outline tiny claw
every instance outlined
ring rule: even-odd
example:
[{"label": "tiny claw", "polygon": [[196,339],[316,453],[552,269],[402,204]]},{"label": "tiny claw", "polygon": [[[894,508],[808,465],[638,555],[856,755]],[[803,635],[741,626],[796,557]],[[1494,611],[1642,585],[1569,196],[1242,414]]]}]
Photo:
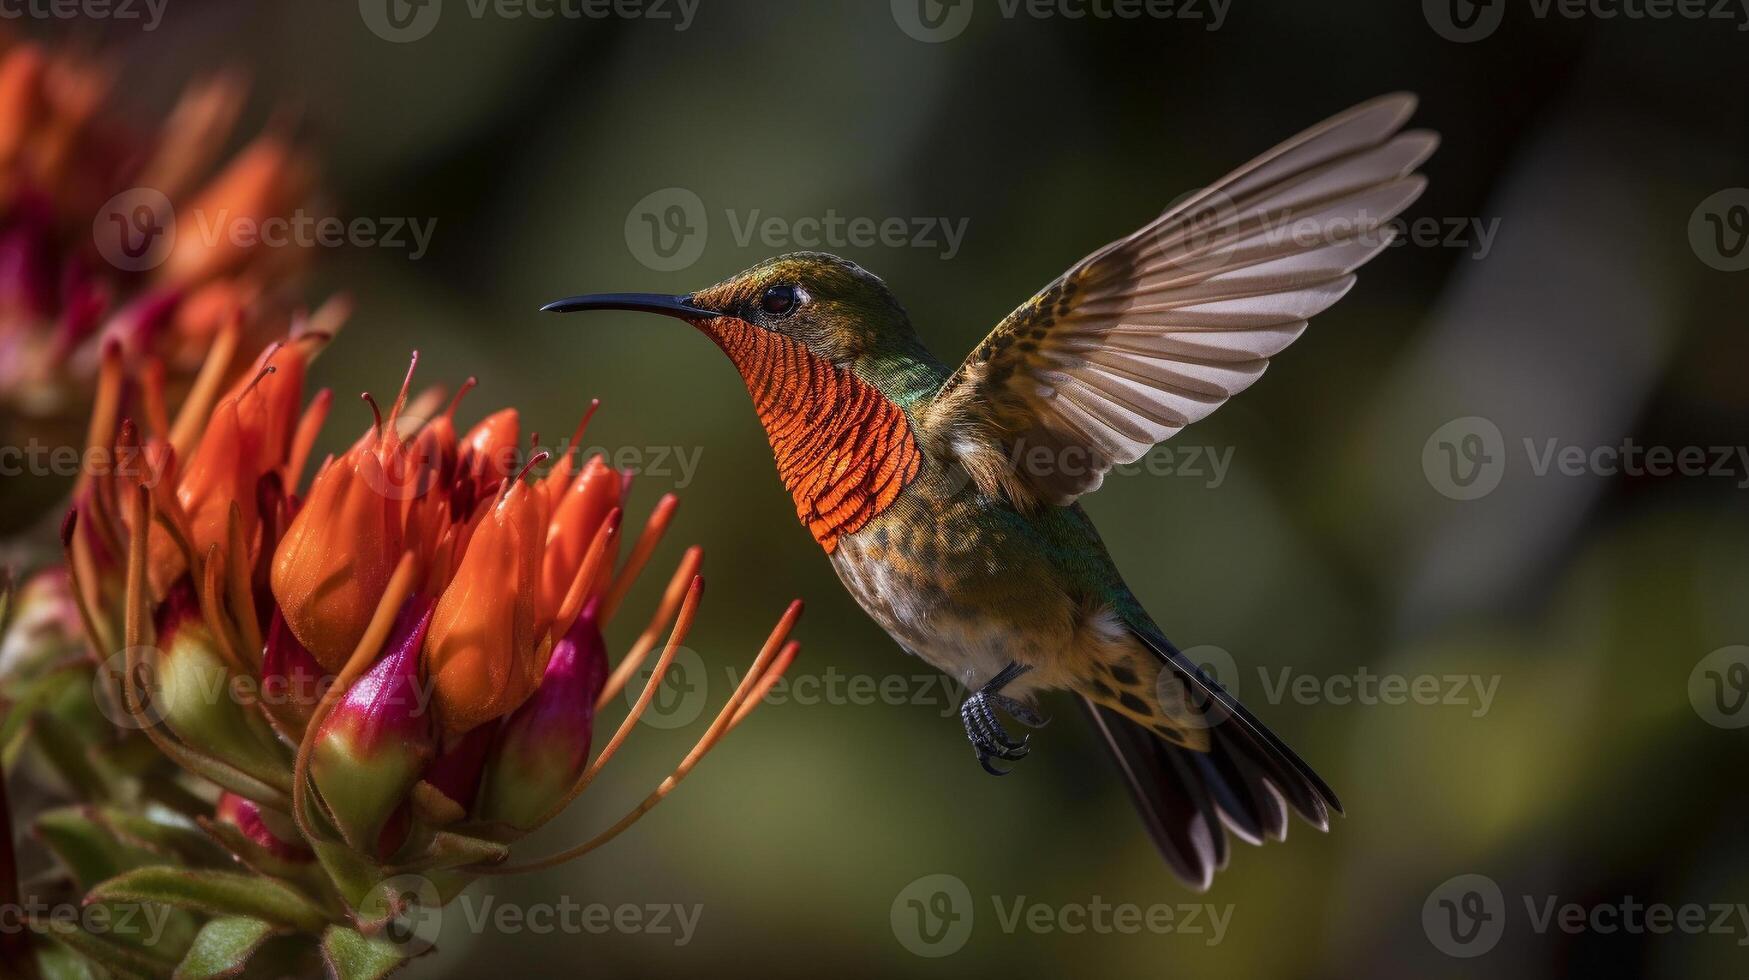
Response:
[{"label": "tiny claw", "polygon": [[1022,724],[1035,729],[1044,727],[1049,724],[1051,719],[1040,714],[1030,706],[1016,699],[1001,695],[992,695],[991,698],[1013,718]]},{"label": "tiny claw", "polygon": [[1015,741],[996,716],[991,705],[1000,707],[1021,723],[1036,729],[1049,722],[1029,706],[999,693],[1001,687],[1031,668],[1011,663],[986,685],[968,696],[960,705],[960,714],[965,732],[976,753],[981,767],[991,775],[1008,775],[1013,769],[1003,769],[992,763],[993,759],[1013,761],[1026,757],[1030,750],[1030,734]]}]

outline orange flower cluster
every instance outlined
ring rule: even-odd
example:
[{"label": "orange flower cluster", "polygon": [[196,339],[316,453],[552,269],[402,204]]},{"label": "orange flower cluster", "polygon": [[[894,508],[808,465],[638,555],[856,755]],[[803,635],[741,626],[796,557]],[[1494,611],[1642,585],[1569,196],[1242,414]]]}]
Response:
[{"label": "orange flower cluster", "polygon": [[[433,846],[435,830],[468,820],[476,841],[512,841],[557,815],[587,784],[643,712],[691,624],[702,589],[699,549],[686,551],[651,622],[619,665],[609,672],[601,633],[671,523],[678,501],[663,496],[624,561],[619,561],[621,512],[630,476],[565,454],[541,476],[530,476],[545,452],[516,467],[520,418],[507,408],[461,434],[453,417],[472,380],[441,412],[441,393],[412,394],[412,366],[386,414],[366,393],[375,420],[346,450],[321,462],[305,491],[298,484],[332,401],[326,390],[304,405],[303,377],[326,338],[305,331],[272,345],[230,385],[220,385],[234,342],[218,345],[174,422],[147,404],[143,429],[119,412],[123,359],[107,347],[92,444],[117,462],[81,485],[64,531],[72,591],[96,650],[123,652],[108,663],[118,704],[170,758],[261,811],[251,828],[296,826],[303,840],[259,841],[277,853],[334,842],[370,861]],[[678,771],[640,808],[586,849],[614,836],[663,795],[765,695],[798,651],[788,638],[800,604],[786,614],[735,694]],[[595,708],[620,692],[672,623],[670,637],[632,714],[593,764],[587,758]],[[240,678],[257,685],[255,698],[213,697]],[[482,850],[479,872],[508,854]]]},{"label": "orange flower cluster", "polygon": [[[242,319],[257,343],[288,329],[290,300],[282,287],[305,262],[304,248],[240,247],[235,236],[196,233],[194,215],[223,215],[226,222],[256,222],[288,214],[303,204],[313,185],[311,166],[279,127],[271,128],[226,163],[219,160],[244,104],[245,87],[234,77],[218,77],[190,86],[167,119],[145,128],[106,110],[113,77],[101,62],[20,42],[0,49],[0,410],[23,419],[66,420],[85,411],[104,345],[115,343],[133,367],[152,366],[175,391],[200,364],[222,329]],[[175,214],[185,215],[183,234],[175,234]]]}]

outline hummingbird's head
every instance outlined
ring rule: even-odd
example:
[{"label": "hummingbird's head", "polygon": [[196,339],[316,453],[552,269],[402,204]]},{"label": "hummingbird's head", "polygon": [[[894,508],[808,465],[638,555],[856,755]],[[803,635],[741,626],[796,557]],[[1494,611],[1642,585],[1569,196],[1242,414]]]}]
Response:
[{"label": "hummingbird's head", "polygon": [[906,313],[882,281],[853,263],[825,253],[794,253],[773,258],[715,285],[684,295],[622,293],[579,296],[547,304],[542,310],[561,312],[613,309],[656,313],[685,320],[714,340],[740,372],[771,443],[780,476],[795,498],[798,516],[827,551],[890,505],[921,468],[921,456],[903,405],[941,384],[914,335]]},{"label": "hummingbird's head", "polygon": [[905,352],[917,342],[906,312],[882,280],[847,259],[821,252],[798,252],[771,258],[716,284],[686,295],[621,293],[578,296],[547,304],[542,310],[559,312],[616,309],[657,313],[686,320],[722,344],[726,332],[740,327],[716,321],[726,319],[795,341],[821,361],[858,373],[880,355]]}]

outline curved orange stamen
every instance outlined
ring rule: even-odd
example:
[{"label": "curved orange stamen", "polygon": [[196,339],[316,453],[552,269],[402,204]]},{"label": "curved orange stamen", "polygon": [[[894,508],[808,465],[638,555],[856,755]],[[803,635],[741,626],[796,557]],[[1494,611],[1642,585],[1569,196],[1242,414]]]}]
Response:
[{"label": "curved orange stamen", "polygon": [[174,448],[178,459],[187,459],[205,425],[240,340],[241,328],[239,320],[233,317],[219,332],[170,430],[169,442]]},{"label": "curved orange stamen", "polygon": [[703,549],[696,545],[687,550],[666,588],[663,598],[643,633],[639,636],[620,663],[615,668],[602,690],[597,702],[598,709],[620,693],[628,681],[660,639],[661,634],[675,614],[686,594],[688,584],[697,574],[702,561]]},{"label": "curved orange stamen", "polygon": [[626,563],[614,581],[602,606],[600,621],[604,628],[608,625],[644,566],[648,561],[671,522],[679,504],[679,498],[671,493],[665,495],[656,505]]},{"label": "curved orange stamen", "polygon": [[310,402],[298,424],[283,475],[287,489],[295,488],[331,407],[333,391],[325,388],[317,392]]},{"label": "curved orange stamen", "polygon": [[607,559],[619,530],[621,510],[614,508],[603,522],[592,541],[576,576],[561,604],[550,632],[551,639],[555,642],[568,633],[582,609],[587,596],[593,592],[598,581],[607,570]]},{"label": "curved orange stamen", "polygon": [[[97,388],[89,424],[86,443],[88,450],[107,450],[112,447],[119,415],[123,376],[122,352],[118,342],[112,340],[103,344]],[[76,498],[89,484],[91,476],[89,468],[82,468],[74,493]]]}]

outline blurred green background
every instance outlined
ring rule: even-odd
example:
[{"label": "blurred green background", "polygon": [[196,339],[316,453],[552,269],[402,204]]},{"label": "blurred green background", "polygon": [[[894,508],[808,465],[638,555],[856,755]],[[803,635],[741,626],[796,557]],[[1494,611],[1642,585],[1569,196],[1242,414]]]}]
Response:
[{"label": "blurred green background", "polygon": [[[1537,925],[1544,908],[1749,902],[1745,709],[1728,682],[1749,641],[1749,465],[1733,453],[1724,476],[1536,472],[1544,447],[1741,447],[1749,418],[1749,276],[1712,267],[1699,205],[1749,180],[1749,38],[1734,21],[1568,18],[1515,5],[1261,2],[1181,5],[1175,18],[1038,17],[977,0],[957,37],[924,43],[904,31],[905,2],[703,2],[682,30],[674,1],[627,16],[537,18],[450,0],[425,36],[393,43],[369,29],[371,2],[267,5],[170,0],[158,29],[22,24],[32,34],[87,37],[123,61],[126,98],[150,119],[191,75],[235,65],[255,79],[254,118],[295,111],[340,215],[436,222],[429,249],[349,248],[325,256],[309,295],[351,292],[358,312],[312,378],[341,392],[392,389],[414,347],[427,382],[481,378],[464,416],[514,403],[530,428],[558,435],[598,396],[589,445],[698,454],[689,480],[671,462],[637,478],[633,514],[678,489],[682,516],[616,631],[623,648],[685,543],[705,546],[708,595],[693,643],[704,665],[670,695],[702,690],[715,708],[789,598],[806,599],[799,691],[764,708],[642,824],[583,863],[477,886],[444,917],[443,955],[413,975],[812,976],[820,974],[1368,977],[1741,976],[1749,917],[1695,934]],[[1192,895],[1167,875],[1070,701],[1047,701],[1055,720],[1009,779],[979,773],[944,691],[856,608],[795,519],[739,380],[708,341],[667,320],[540,316],[541,301],[593,289],[690,291],[791,247],[739,232],[757,218],[940,218],[965,228],[963,243],[826,244],[887,279],[937,353],[954,362],[1001,316],[1076,259],[1288,135],[1359,100],[1400,88],[1422,94],[1418,123],[1444,134],[1427,195],[1409,212],[1422,240],[1384,254],[1253,390],[1173,444],[1223,456],[1227,470],[1117,476],[1086,502],[1132,586],[1179,645],[1224,651],[1240,696],[1327,777],[1349,809],[1324,836],[1297,823],[1286,845],[1239,849],[1208,895]],[[538,842],[559,847],[608,824],[647,792],[703,731],[710,714],[670,730],[642,725],[609,773]],[[539,934],[472,923],[487,907],[553,905],[696,907],[690,941],[641,929]],[[1080,906],[1208,905],[1192,932],[1066,932]],[[963,883],[969,935],[919,944],[913,882],[939,874]],[[1464,874],[1491,880],[1503,934],[1446,951]],[[1364,703],[1341,696],[1364,675],[1439,679],[1434,703]],[[643,214],[664,221],[676,187],[697,197],[679,267],[655,254]],[[1473,44],[1443,37],[1440,17],[1501,9],[1505,22]],[[903,685],[905,699],[810,697],[832,678]],[[1499,485],[1476,500],[1467,470],[1464,435],[1478,434]],[[342,398],[326,439],[340,448],[368,418]],[[1016,900],[1050,909],[1056,928],[1004,927]]]}]

